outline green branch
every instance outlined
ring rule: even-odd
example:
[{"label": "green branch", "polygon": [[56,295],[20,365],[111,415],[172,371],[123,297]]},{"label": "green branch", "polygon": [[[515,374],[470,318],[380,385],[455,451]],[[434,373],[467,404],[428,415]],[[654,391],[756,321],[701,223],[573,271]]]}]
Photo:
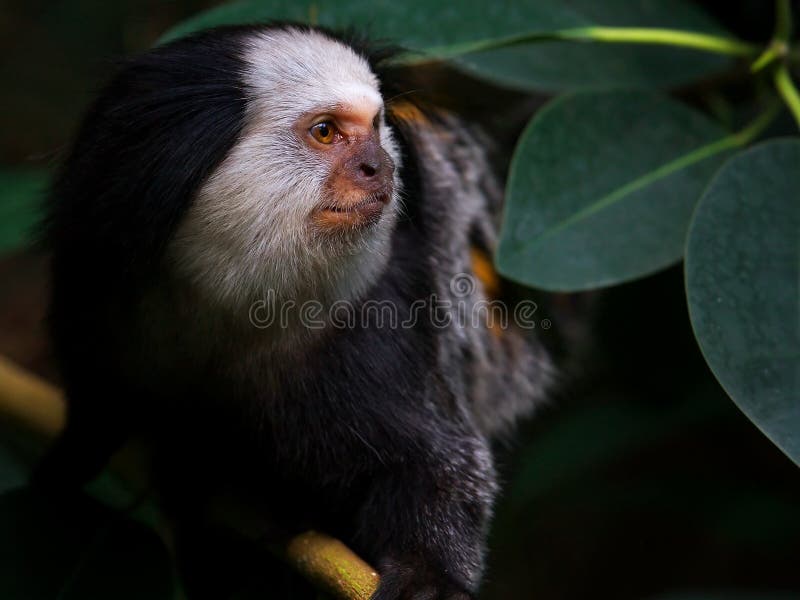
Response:
[{"label": "green branch", "polygon": [[661,45],[689,48],[723,55],[754,58],[758,53],[758,47],[734,38],[696,32],[655,28],[587,27],[546,32],[526,33],[494,39],[473,41],[428,49],[424,54],[416,53],[407,54],[400,58],[400,63],[411,64],[446,59],[472,53],[546,41],[569,41],[632,44]]},{"label": "green branch", "polygon": [[790,39],[792,32],[792,13],[790,0],[776,0],[776,22],[775,39],[782,42],[787,43]]},{"label": "green branch", "polygon": [[774,97],[768,108],[743,129],[737,132],[731,136],[732,147],[736,147],[741,148],[746,146],[757,139],[767,128],[771,124],[781,111],[781,103]]},{"label": "green branch", "polygon": [[789,49],[788,45],[784,42],[776,40],[772,41],[768,47],[765,50],[751,66],[751,72],[756,73],[771,65],[776,61],[787,56]]},{"label": "green branch", "polygon": [[793,27],[793,20],[790,0],[776,0],[775,7],[775,32],[771,44],[751,67],[754,72],[769,66],[775,66],[772,72],[775,88],[792,114],[800,128],[800,94],[792,79],[788,65],[793,56],[789,45]]},{"label": "green branch", "polygon": [[617,43],[624,43],[666,45],[687,48],[731,56],[752,57],[758,52],[757,46],[733,38],[689,31],[649,28],[627,28],[591,27],[583,29],[568,30],[564,32],[564,39],[568,39]]},{"label": "green branch", "polygon": [[771,65],[778,60],[788,57],[790,53],[789,42],[792,31],[792,17],[791,6],[789,0],[776,0],[775,19],[775,31],[771,43],[751,66],[751,71],[755,73]]},{"label": "green branch", "polygon": [[800,128],[800,93],[792,80],[786,64],[782,64],[776,68],[774,75],[775,86],[778,92],[793,115]]}]

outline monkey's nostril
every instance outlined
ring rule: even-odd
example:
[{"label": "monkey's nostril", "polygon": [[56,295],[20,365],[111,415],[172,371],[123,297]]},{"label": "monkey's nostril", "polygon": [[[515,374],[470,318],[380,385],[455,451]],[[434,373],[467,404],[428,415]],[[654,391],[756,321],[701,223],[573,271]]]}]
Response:
[{"label": "monkey's nostril", "polygon": [[367,177],[372,177],[377,173],[377,168],[372,165],[365,163],[361,163],[360,167],[361,173]]}]

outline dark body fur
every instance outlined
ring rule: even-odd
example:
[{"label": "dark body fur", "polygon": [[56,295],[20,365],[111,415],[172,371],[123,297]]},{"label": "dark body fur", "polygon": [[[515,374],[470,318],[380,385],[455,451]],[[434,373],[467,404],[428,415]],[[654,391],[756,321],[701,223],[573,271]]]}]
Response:
[{"label": "dark body fur", "polygon": [[[241,81],[241,44],[255,27],[215,29],[152,51],[126,64],[90,111],[53,189],[47,238],[53,251],[52,332],[70,403],[68,428],[38,471],[44,483],[82,484],[130,434],[144,436],[155,448],[154,470],[164,502],[195,553],[205,537],[205,508],[216,496],[233,495],[258,506],[283,535],[314,526],[339,536],[382,571],[380,598],[461,598],[476,591],[483,567],[484,546],[496,485],[489,443],[543,397],[551,376],[545,353],[513,330],[497,336],[484,327],[444,326],[425,311],[412,328],[382,327],[373,319],[344,328],[328,327],[291,348],[274,349],[244,315],[204,303],[163,264],[170,237],[195,194],[237,140],[244,118],[248,91]],[[481,138],[452,116],[430,113],[423,121],[394,121],[402,149],[405,211],[393,233],[389,265],[361,301],[392,302],[401,322],[412,316],[415,304],[436,294],[442,300],[462,301],[468,309],[485,297],[480,285],[464,293],[451,289],[453,276],[472,273],[468,248],[475,241],[492,250],[501,193],[485,161]],[[202,584],[189,588],[192,595],[218,598],[231,587]],[[203,559],[184,561],[202,575]]]}]

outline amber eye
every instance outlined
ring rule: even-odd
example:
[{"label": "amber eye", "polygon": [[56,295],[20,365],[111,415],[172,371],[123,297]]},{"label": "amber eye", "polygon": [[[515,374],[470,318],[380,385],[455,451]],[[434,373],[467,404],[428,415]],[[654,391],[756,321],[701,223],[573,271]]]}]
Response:
[{"label": "amber eye", "polygon": [[315,140],[323,144],[331,144],[334,140],[337,134],[337,130],[334,124],[328,121],[325,121],[318,123],[311,127],[310,131]]}]

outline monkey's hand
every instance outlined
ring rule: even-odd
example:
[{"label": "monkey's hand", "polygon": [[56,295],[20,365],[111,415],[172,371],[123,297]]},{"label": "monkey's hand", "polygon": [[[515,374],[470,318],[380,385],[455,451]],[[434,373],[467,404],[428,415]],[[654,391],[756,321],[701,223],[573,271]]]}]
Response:
[{"label": "monkey's hand", "polygon": [[475,596],[450,579],[441,571],[429,567],[421,557],[408,557],[404,560],[384,559],[379,566],[381,580],[379,588],[370,600],[472,600]]},{"label": "monkey's hand", "polygon": [[359,538],[375,558],[381,577],[381,584],[371,600],[469,600],[474,597],[483,569],[486,530],[496,487],[491,455],[486,442],[478,434],[451,431],[446,434],[439,430],[425,445],[387,468],[376,481],[359,515]]}]

